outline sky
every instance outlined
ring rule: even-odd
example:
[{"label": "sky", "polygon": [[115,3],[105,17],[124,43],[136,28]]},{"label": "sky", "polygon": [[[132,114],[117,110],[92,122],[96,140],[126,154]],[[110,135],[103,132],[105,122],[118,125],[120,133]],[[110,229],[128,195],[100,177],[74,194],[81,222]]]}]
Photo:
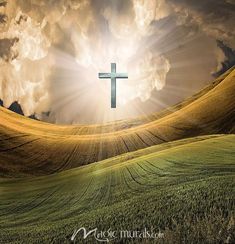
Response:
[{"label": "sky", "polygon": [[[34,115],[38,119],[56,124],[101,123],[157,112],[181,101],[197,92],[214,79],[214,76],[231,64],[228,58],[234,61],[235,39],[235,0],[229,0],[76,0],[0,0],[0,99],[5,107],[10,107],[12,103],[17,102],[26,116]],[[98,79],[98,72],[110,72],[112,62],[117,63],[117,72],[128,72],[129,80],[117,80],[117,109],[110,109],[110,81]]]}]

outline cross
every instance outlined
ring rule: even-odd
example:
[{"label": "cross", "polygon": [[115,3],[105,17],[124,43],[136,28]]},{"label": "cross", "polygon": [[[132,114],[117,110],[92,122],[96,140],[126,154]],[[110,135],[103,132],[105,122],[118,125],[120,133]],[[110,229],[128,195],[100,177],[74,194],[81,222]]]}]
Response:
[{"label": "cross", "polygon": [[128,74],[126,73],[116,73],[116,63],[111,63],[111,73],[99,73],[99,78],[102,79],[111,79],[111,108],[116,108],[116,79],[118,78],[122,79],[126,79],[128,78]]}]

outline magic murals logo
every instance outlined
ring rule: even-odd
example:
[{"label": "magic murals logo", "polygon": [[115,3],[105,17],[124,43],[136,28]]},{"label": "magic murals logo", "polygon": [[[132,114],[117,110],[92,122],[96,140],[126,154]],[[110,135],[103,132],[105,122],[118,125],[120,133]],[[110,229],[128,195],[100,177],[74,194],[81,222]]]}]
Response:
[{"label": "magic murals logo", "polygon": [[149,241],[147,240],[155,241],[160,239],[164,239],[164,233],[160,231],[156,232],[152,230],[147,230],[145,227],[143,231],[138,230],[132,231],[128,230],[124,230],[114,231],[110,229],[109,229],[105,231],[101,231],[96,228],[89,230],[83,227],[80,228],[76,230],[75,230],[71,238],[71,241],[75,244],[78,239],[78,238],[82,240],[86,240],[89,238],[99,242],[112,242],[116,240],[120,240],[124,241],[126,240],[139,241]]}]

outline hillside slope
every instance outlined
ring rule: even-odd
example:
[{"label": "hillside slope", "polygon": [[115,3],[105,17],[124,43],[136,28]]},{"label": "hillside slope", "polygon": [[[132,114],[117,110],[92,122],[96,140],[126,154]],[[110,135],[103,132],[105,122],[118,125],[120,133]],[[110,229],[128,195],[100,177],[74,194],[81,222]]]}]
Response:
[{"label": "hillside slope", "polygon": [[[150,149],[145,149],[96,163],[52,175],[25,179],[0,179],[0,225],[1,229],[0,236],[0,242],[5,243],[68,243],[75,229],[84,227],[88,230],[95,228],[102,230],[139,230],[146,228],[150,230],[153,226],[155,231],[161,230],[164,234],[165,243],[223,243],[230,240],[226,243],[233,243],[235,227],[233,217],[235,194],[231,194],[235,188],[235,135],[218,135],[199,137],[155,146]],[[91,236],[85,243],[95,243]],[[77,243],[81,240],[81,235],[77,235]]]},{"label": "hillside slope", "polygon": [[2,176],[35,175],[42,175],[64,170],[98,161],[128,152],[175,140],[201,135],[211,134],[228,133],[234,132],[235,118],[235,68],[193,97],[178,105],[159,114],[149,116],[135,119],[100,125],[59,126],[32,120],[13,113],[3,108],[0,108],[0,171]]}]

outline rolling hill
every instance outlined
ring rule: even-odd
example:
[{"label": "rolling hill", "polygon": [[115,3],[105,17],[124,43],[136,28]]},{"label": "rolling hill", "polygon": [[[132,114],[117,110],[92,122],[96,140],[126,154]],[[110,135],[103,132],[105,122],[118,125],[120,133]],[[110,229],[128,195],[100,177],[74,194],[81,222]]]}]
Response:
[{"label": "rolling hill", "polygon": [[0,109],[0,175],[3,177],[14,177],[51,174],[57,172],[96,162],[129,152],[135,151],[171,141],[202,135],[229,133],[235,133],[235,69],[233,68],[199,93],[183,102],[171,108],[160,113],[134,119],[126,120],[100,125],[59,126],[29,119],[14,113],[2,107]]},{"label": "rolling hill", "polygon": [[[0,178],[0,243],[71,243],[71,238],[74,230],[84,227],[88,230],[96,228],[100,230],[139,230],[143,228],[152,229],[156,232],[164,233],[163,239],[149,240],[145,243],[232,243],[235,239],[234,211],[235,167],[235,135],[216,135],[210,136],[197,137],[154,146],[148,149],[143,149],[136,152],[132,152],[96,163],[47,176],[19,179]],[[89,236],[86,240],[82,240],[82,233],[76,236],[76,243],[97,243],[93,237]],[[117,235],[115,240],[110,243],[133,243],[131,239],[120,240]]]},{"label": "rolling hill", "polygon": [[[0,109],[0,243],[23,243],[71,243],[71,238],[75,230],[84,227],[88,231],[93,229],[118,231],[122,230],[137,231],[145,229],[161,234],[161,238],[142,240],[123,239],[117,233],[112,243],[234,243],[235,239],[234,209],[235,203],[235,127],[235,69],[232,69],[201,91],[185,101],[157,114],[100,125],[59,126],[29,119],[14,113],[4,108]],[[90,236],[84,241],[80,232],[75,238],[75,243],[100,243]]]}]

